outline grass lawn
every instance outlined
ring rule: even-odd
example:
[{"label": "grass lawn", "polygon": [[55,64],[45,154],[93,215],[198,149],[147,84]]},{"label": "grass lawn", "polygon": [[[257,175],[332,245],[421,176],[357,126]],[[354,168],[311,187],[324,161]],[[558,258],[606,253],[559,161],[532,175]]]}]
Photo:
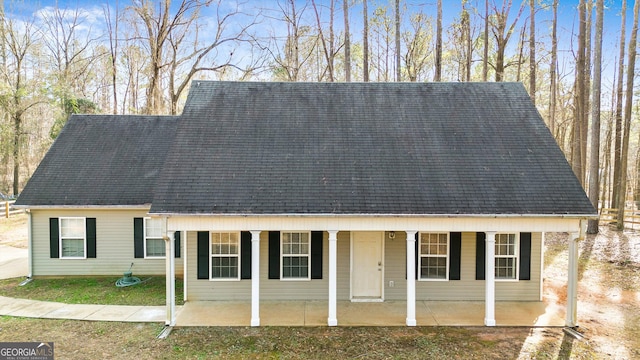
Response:
[{"label": "grass lawn", "polygon": [[[0,280],[0,296],[69,303],[70,304],[101,304],[124,305],[147,305],[152,306],[165,304],[165,278],[160,276],[139,278],[144,281],[138,285],[119,288],[114,285],[118,277],[84,277],[50,278],[35,279],[24,286],[18,286],[22,279],[12,279]],[[176,280],[176,301],[180,306],[183,302],[182,280]]]}]

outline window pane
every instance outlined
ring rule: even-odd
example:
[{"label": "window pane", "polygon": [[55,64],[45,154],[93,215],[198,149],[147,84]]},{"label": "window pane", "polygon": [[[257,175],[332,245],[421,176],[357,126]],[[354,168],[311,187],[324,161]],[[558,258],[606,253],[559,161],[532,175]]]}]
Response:
[{"label": "window pane", "polygon": [[161,238],[162,236],[162,219],[158,218],[153,218],[149,219],[145,219],[145,234],[147,238]]},{"label": "window pane", "polygon": [[161,239],[147,239],[146,244],[146,256],[151,257],[152,257],[159,256],[157,257],[165,256],[165,241]]},{"label": "window pane", "polygon": [[60,218],[61,232],[61,237],[66,238],[84,238],[85,230],[84,218]]},{"label": "window pane", "polygon": [[283,268],[282,270],[283,278],[308,278],[308,257],[291,257],[287,256],[283,258]]},{"label": "window pane", "polygon": [[84,257],[84,239],[62,239],[62,257]]},{"label": "window pane", "polygon": [[238,275],[238,258],[234,256],[229,257],[212,257],[212,278],[222,278],[237,279]]},{"label": "window pane", "polygon": [[436,279],[446,279],[447,270],[446,267],[446,257],[421,257],[421,278]]}]

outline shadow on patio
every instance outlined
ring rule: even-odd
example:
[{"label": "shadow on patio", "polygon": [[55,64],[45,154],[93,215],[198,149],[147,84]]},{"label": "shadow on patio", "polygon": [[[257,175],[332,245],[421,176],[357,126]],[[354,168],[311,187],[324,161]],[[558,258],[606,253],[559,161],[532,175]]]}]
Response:
[{"label": "shadow on patio", "polygon": [[[251,322],[251,303],[236,301],[189,301],[182,306],[177,316],[176,326],[249,326]],[[416,318],[418,326],[484,326],[484,301],[416,301]],[[324,301],[265,301],[260,303],[260,326],[327,326],[328,303]],[[400,301],[368,302],[337,301],[337,317],[339,326],[405,326],[406,310],[406,302]],[[564,326],[564,308],[556,305],[543,302],[496,302],[495,310],[497,326]]]}]

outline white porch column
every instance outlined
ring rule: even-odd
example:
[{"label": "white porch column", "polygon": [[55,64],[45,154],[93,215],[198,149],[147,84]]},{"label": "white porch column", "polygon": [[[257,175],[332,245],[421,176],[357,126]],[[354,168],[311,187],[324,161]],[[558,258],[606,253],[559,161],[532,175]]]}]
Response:
[{"label": "white porch column", "polygon": [[579,256],[578,249],[578,242],[580,237],[578,232],[570,233],[568,252],[568,278],[566,312],[566,326],[571,327],[575,327],[577,324],[577,294],[578,272],[578,260]]},{"label": "white porch column", "polygon": [[260,273],[259,260],[260,238],[261,231],[251,231],[252,238],[251,239],[252,248],[251,257],[251,286],[252,290],[251,303],[251,326],[255,327],[260,325],[259,309],[260,299]]},{"label": "white porch column", "polygon": [[484,322],[485,326],[496,326],[495,313],[495,238],[496,232],[485,232],[486,236],[485,251],[486,255],[485,258],[485,317]]},{"label": "white porch column", "polygon": [[406,241],[406,248],[407,258],[406,262],[407,284],[407,309],[406,326],[417,326],[416,315],[416,299],[415,280],[416,276],[415,271],[415,236],[418,231],[406,231],[407,238]]},{"label": "white porch column", "polygon": [[329,232],[329,283],[328,326],[338,326],[337,317],[337,232],[339,231],[331,230]]},{"label": "white porch column", "polygon": [[165,237],[166,279],[166,319],[165,324],[171,326],[175,326],[176,318],[176,313],[175,309],[176,305],[175,298],[175,236],[173,231],[167,231],[167,237]]}]

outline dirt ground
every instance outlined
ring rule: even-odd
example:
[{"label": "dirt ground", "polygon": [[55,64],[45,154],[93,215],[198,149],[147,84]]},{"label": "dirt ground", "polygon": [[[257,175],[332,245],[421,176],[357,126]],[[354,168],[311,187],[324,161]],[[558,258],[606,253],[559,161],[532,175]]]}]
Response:
[{"label": "dirt ground", "polygon": [[[640,358],[640,231],[615,231],[606,226],[602,226],[598,235],[589,235],[580,243],[579,260],[578,313],[579,332],[585,335],[585,340],[595,353],[593,358],[633,359]],[[566,281],[568,261],[567,244],[568,238],[567,234],[547,234],[546,242],[545,271],[544,287],[546,296],[562,305],[566,303]]]},{"label": "dirt ground", "polygon": [[0,216],[0,245],[4,245],[22,248],[28,248],[27,238],[28,240],[28,229],[27,225],[28,219],[27,215],[22,215],[12,216],[11,220]]},{"label": "dirt ground", "polygon": [[[640,231],[619,232],[602,225],[599,235],[588,235],[580,244],[578,303],[578,330],[585,338],[579,341],[567,335],[559,328],[441,328],[437,327],[399,328],[195,328],[176,329],[167,340],[155,339],[161,328],[158,324],[136,324],[102,323],[11,318],[0,318],[0,341],[55,341],[60,358],[118,358],[134,356],[141,359],[166,358],[323,358],[331,357],[379,359],[396,358],[428,358],[573,359],[640,359]],[[556,302],[559,307],[565,307],[568,260],[568,234],[555,233],[545,235],[545,269],[544,290],[546,299]],[[26,247],[26,216],[12,225],[0,218],[0,244],[22,247]]]}]

